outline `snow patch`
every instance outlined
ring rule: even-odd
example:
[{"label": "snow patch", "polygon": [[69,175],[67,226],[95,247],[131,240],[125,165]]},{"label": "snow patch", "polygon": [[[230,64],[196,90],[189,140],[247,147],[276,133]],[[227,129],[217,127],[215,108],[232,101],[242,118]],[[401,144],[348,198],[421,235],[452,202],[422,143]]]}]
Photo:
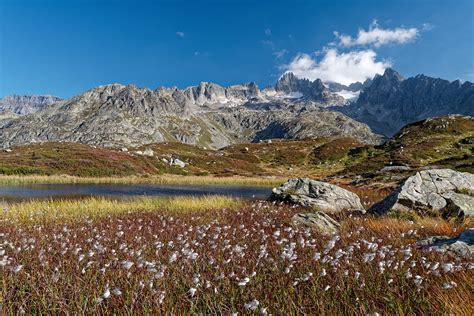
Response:
[{"label": "snow patch", "polygon": [[355,91],[340,90],[342,91],[334,92],[337,94],[343,97],[345,100],[350,101],[354,101],[358,99],[360,92],[360,91],[361,90],[353,92]]},{"label": "snow patch", "polygon": [[298,99],[302,97],[303,97],[303,95],[302,93],[298,91],[299,92],[292,92],[287,94],[283,94],[277,95],[277,98],[286,99]]}]

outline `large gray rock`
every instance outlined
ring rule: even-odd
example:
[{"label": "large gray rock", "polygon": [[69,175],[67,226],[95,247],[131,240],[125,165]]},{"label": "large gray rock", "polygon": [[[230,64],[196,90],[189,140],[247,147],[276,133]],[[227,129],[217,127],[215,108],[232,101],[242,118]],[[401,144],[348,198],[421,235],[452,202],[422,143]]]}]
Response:
[{"label": "large gray rock", "polygon": [[418,241],[417,245],[423,248],[441,252],[449,252],[457,255],[464,256],[474,256],[474,228],[468,228],[462,233],[458,236],[453,238],[446,236],[435,236],[423,239]]},{"label": "large gray rock", "polygon": [[316,212],[314,213],[310,213],[302,214],[304,213],[295,214],[292,218],[293,224],[298,225],[309,227],[323,234],[330,234],[337,233],[340,227],[340,224],[323,212]]},{"label": "large gray rock", "polygon": [[474,174],[459,172],[449,169],[434,169],[421,171],[410,177],[405,181],[403,185],[396,190],[386,198],[369,209],[369,213],[382,214],[393,211],[415,211],[424,214],[433,212],[447,216],[452,216],[461,217],[474,215]]},{"label": "large gray rock", "polygon": [[332,184],[313,180],[306,178],[292,178],[278,188],[274,188],[270,199],[274,200],[285,201],[311,207],[317,210],[332,213],[350,210],[364,210],[359,198],[356,194]]}]

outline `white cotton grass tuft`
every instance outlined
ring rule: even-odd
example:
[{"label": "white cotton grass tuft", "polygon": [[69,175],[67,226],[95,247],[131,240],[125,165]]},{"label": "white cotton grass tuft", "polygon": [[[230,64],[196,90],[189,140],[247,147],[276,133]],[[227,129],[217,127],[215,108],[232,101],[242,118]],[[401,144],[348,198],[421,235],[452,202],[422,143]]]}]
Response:
[{"label": "white cotton grass tuft", "polygon": [[12,269],[12,270],[15,274],[20,272],[22,270],[23,266],[24,265],[17,265],[17,266]]},{"label": "white cotton grass tuft", "polygon": [[133,262],[129,261],[122,261],[121,264],[122,268],[127,269],[127,270],[131,268],[134,264]]},{"label": "white cotton grass tuft", "polygon": [[238,282],[239,287],[240,286],[244,286],[248,284],[246,283],[249,283],[250,279],[247,277],[244,278],[244,279]]},{"label": "white cotton grass tuft", "polygon": [[191,288],[190,288],[188,292],[191,298],[193,298],[195,296],[197,289],[193,287]]},{"label": "white cotton grass tuft", "polygon": [[254,299],[253,300],[249,302],[244,305],[245,309],[252,310],[250,311],[255,311],[260,303],[258,300]]},{"label": "white cotton grass tuft", "polygon": [[445,289],[450,289],[457,286],[457,283],[453,281],[449,281],[451,282],[447,282],[442,285],[442,288]]}]

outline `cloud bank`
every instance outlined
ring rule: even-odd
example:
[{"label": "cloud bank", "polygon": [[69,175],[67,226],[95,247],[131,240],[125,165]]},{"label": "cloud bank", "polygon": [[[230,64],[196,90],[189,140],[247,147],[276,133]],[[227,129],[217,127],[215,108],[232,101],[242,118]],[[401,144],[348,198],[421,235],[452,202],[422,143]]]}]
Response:
[{"label": "cloud bank", "polygon": [[335,34],[338,39],[341,46],[347,47],[359,45],[359,46],[372,45],[378,47],[389,44],[403,44],[414,40],[419,35],[420,31],[416,28],[404,28],[400,27],[393,29],[384,29],[379,27],[375,19],[370,25],[368,30],[359,29],[357,37],[354,38],[349,35],[340,34],[336,31]]},{"label": "cloud bank", "polygon": [[326,49],[324,56],[319,62],[307,54],[298,54],[286,67],[286,71],[293,72],[298,78],[306,78],[311,80],[320,79],[324,81],[336,82],[347,85],[358,81],[362,82],[369,78],[373,78],[377,74],[382,74],[386,68],[391,66],[391,63],[387,61],[376,61],[376,52],[372,50],[355,51],[344,53],[339,53],[336,48]]},{"label": "cloud bank", "polygon": [[358,81],[362,82],[367,79],[372,78],[377,74],[383,74],[385,69],[392,66],[390,61],[377,59],[377,54],[375,49],[383,45],[392,44],[403,44],[414,40],[419,36],[420,32],[417,28],[406,28],[400,27],[392,29],[383,29],[378,25],[375,19],[370,25],[368,30],[360,29],[356,37],[335,32],[336,42],[331,43],[320,52],[311,55],[300,53],[287,64],[280,67],[286,72],[293,72],[298,78],[306,78],[311,80],[320,79],[327,82],[331,81],[347,85]]}]

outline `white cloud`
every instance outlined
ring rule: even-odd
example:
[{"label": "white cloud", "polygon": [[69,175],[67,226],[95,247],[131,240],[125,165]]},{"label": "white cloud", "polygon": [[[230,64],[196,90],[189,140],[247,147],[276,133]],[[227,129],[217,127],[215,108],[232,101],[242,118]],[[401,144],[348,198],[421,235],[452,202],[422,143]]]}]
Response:
[{"label": "white cloud", "polygon": [[421,30],[424,31],[429,31],[433,29],[434,27],[434,25],[430,23],[423,23],[422,26]]},{"label": "white cloud", "polygon": [[176,34],[177,36],[183,38],[185,35],[185,33],[180,31],[177,31]]},{"label": "white cloud", "polygon": [[209,52],[205,51],[194,51],[194,56],[209,56],[210,54]]},{"label": "white cloud", "polygon": [[336,82],[347,85],[358,81],[362,82],[369,78],[373,78],[377,74],[382,74],[386,68],[391,66],[390,61],[376,61],[376,52],[370,49],[359,51],[355,51],[344,53],[340,53],[334,48],[326,49],[319,62],[307,54],[299,54],[287,65],[283,67],[286,71],[294,73],[298,78],[306,78],[311,80],[320,79],[323,81],[329,81]]},{"label": "white cloud", "polygon": [[272,35],[272,32],[270,28],[266,28],[264,31],[265,35],[270,36]]},{"label": "white cloud", "polygon": [[[378,47],[389,44],[403,44],[414,40],[419,35],[420,31],[416,28],[406,28],[400,27],[393,29],[384,29],[378,26],[376,19],[370,25],[368,30],[359,29],[357,37],[353,38],[351,35],[340,34],[337,32],[334,33],[339,41],[339,45],[346,47],[355,46],[374,45],[372,46]],[[427,28],[432,26],[428,24],[426,24],[422,27]]]},{"label": "white cloud", "polygon": [[284,49],[277,51],[273,53],[274,56],[279,59],[284,57],[288,52],[288,50]]},{"label": "white cloud", "polygon": [[269,47],[273,50],[275,50],[275,46],[276,46],[274,42],[270,40],[262,40],[261,42],[264,46],[268,46]]}]

